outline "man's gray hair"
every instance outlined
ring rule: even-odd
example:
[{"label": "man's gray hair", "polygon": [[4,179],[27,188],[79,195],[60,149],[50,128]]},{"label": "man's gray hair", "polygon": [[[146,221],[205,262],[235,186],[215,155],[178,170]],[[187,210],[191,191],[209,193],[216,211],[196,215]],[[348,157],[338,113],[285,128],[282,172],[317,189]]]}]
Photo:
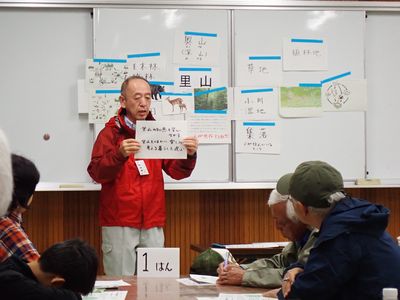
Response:
[{"label": "man's gray hair", "polygon": [[12,199],[13,185],[11,158],[10,150],[8,144],[7,139],[2,130],[0,128],[0,217],[4,216],[7,212],[9,206]]},{"label": "man's gray hair", "polygon": [[289,195],[282,195],[275,189],[271,191],[268,202],[267,202],[269,207],[279,203],[286,203],[286,214],[287,216],[292,222],[297,223],[299,220],[296,214],[292,203],[289,201],[290,197]]},{"label": "man's gray hair", "polygon": [[327,208],[318,208],[310,206],[308,206],[308,209],[312,212],[321,216],[325,216],[326,215],[334,208],[336,204],[344,198],[347,196],[342,192],[336,192],[332,194],[331,194],[327,200],[328,203],[330,203],[330,206]]}]

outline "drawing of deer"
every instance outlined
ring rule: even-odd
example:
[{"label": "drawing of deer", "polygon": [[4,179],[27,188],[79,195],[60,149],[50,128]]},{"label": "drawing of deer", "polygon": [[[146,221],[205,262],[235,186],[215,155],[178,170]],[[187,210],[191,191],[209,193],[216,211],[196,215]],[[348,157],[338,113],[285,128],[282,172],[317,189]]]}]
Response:
[{"label": "drawing of deer", "polygon": [[175,105],[178,105],[180,112],[186,111],[187,109],[186,105],[183,101],[183,99],[178,97],[179,98],[170,99],[170,97],[167,97],[166,100],[171,104],[172,108],[172,112],[174,112]]}]

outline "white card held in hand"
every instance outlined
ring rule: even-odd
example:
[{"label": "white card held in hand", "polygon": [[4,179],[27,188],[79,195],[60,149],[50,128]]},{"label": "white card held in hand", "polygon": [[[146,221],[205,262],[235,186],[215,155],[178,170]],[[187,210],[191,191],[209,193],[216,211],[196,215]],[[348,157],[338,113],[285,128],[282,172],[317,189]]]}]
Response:
[{"label": "white card held in hand", "polygon": [[136,126],[136,138],[141,144],[140,150],[135,154],[135,158],[158,159],[187,159],[187,148],[182,144],[182,140],[186,137],[187,127],[186,121],[137,121]]}]

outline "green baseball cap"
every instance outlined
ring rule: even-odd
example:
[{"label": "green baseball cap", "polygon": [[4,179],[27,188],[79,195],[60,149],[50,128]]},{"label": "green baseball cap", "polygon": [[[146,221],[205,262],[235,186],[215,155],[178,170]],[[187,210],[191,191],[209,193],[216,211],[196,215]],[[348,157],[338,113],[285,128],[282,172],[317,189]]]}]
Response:
[{"label": "green baseball cap", "polygon": [[343,191],[343,179],[339,171],[327,163],[322,161],[308,161],[302,163],[297,167],[290,180],[289,192],[292,197],[307,206],[319,208],[326,208],[330,206],[328,199],[332,193]]},{"label": "green baseball cap", "polygon": [[279,194],[284,195],[289,195],[289,191],[290,181],[293,174],[294,173],[290,173],[283,175],[277,182],[276,189]]}]

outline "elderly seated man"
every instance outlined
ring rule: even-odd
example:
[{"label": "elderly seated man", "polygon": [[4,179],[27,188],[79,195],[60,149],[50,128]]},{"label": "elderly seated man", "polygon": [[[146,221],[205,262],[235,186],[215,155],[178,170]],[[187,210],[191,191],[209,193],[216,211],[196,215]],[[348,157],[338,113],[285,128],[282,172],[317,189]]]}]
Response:
[{"label": "elderly seated man", "polygon": [[282,251],[280,254],[275,255],[271,258],[260,259],[250,264],[239,265],[235,264],[230,264],[224,267],[222,262],[218,269],[219,278],[217,283],[221,284],[271,288],[276,288],[281,286],[284,269],[293,263],[298,262],[305,263],[316,238],[315,232],[311,233],[307,226],[299,221],[294,212],[293,207],[289,200],[287,182],[290,178],[291,174],[286,174],[278,180],[276,189],[271,192],[268,202],[272,216],[275,220],[276,228],[281,231],[282,235],[291,241]]},{"label": "elderly seated man", "polygon": [[278,294],[278,299],[294,299],[321,300],[340,299],[363,300],[382,299],[382,289],[388,287],[400,289],[400,248],[392,237],[385,230],[388,224],[389,210],[381,205],[371,203],[361,199],[352,198],[344,193],[343,180],[340,172],[327,163],[320,161],[309,161],[301,164],[297,167],[289,182],[289,190],[296,214],[302,222],[320,230],[316,241],[306,264],[300,263],[291,266],[285,275],[281,290]]}]

